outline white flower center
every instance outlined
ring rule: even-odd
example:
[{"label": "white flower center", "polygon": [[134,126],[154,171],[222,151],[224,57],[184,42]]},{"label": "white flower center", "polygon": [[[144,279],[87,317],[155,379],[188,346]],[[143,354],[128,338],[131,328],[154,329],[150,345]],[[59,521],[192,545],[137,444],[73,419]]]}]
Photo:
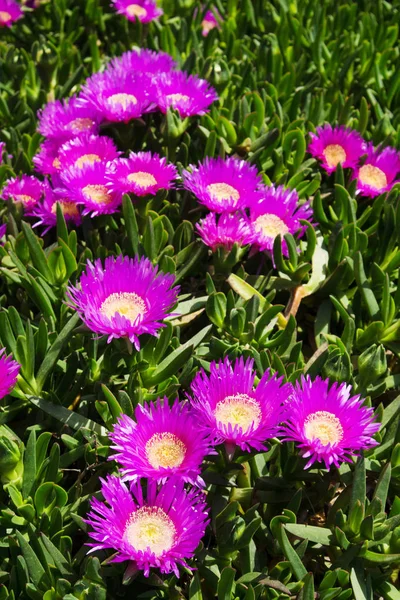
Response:
[{"label": "white flower center", "polygon": [[327,163],[331,167],[336,167],[340,163],[344,162],[346,159],[346,153],[344,149],[341,145],[337,144],[330,144],[324,149],[323,154]]},{"label": "white flower center", "polygon": [[76,160],[75,165],[76,167],[81,168],[86,165],[93,164],[97,162],[101,162],[101,159],[99,155],[93,154],[85,154],[80,157]]},{"label": "white flower center", "polygon": [[147,10],[143,7],[137,4],[131,4],[126,8],[126,12],[128,16],[133,17],[146,17],[147,13]]},{"label": "white flower center", "polygon": [[138,295],[132,292],[117,292],[109,295],[103,302],[100,308],[101,313],[110,319],[117,314],[124,316],[133,324],[137,318],[146,314],[147,308],[143,299]]},{"label": "white flower center", "polygon": [[382,170],[375,166],[368,164],[360,168],[358,177],[361,183],[368,185],[375,189],[379,190],[385,188],[387,185],[387,178],[385,174]]},{"label": "white flower center", "polygon": [[334,445],[341,441],[343,437],[343,429],[340,420],[333,413],[326,411],[317,411],[317,412],[309,414],[304,423],[304,432],[306,437],[310,442],[317,439],[324,445]]},{"label": "white flower center", "polygon": [[170,94],[166,96],[166,98],[167,102],[173,105],[176,104],[180,102],[186,102],[190,100],[190,97],[187,95],[179,93],[174,93],[176,94]]},{"label": "white flower center", "polygon": [[260,232],[267,237],[275,239],[279,234],[283,235],[289,232],[289,228],[287,226],[281,218],[274,214],[265,214],[260,216],[256,219],[254,223],[254,227],[257,232]]},{"label": "white flower center", "polygon": [[262,415],[260,407],[256,400],[246,394],[235,394],[237,395],[228,396],[217,403],[214,413],[216,420],[226,426],[231,425],[232,427],[239,426],[243,432],[248,430],[253,424],[255,428],[260,424]]},{"label": "white flower center", "polygon": [[82,192],[93,201],[99,204],[107,204],[112,201],[112,197],[107,187],[104,185],[89,184],[82,189]]},{"label": "white flower center", "polygon": [[157,468],[161,467],[166,468],[170,468],[179,467],[182,463],[185,457],[186,451],[186,445],[176,436],[169,432],[155,433],[146,443],[145,450],[148,461],[153,468]]},{"label": "white flower center", "polygon": [[77,207],[75,203],[69,201],[63,200],[56,200],[58,201],[54,203],[51,208],[51,212],[52,214],[56,214],[56,207],[57,203],[60,205],[62,212],[64,216],[72,216],[76,217],[79,216],[79,212]]},{"label": "white flower center", "polygon": [[77,118],[75,119],[69,123],[69,127],[74,130],[79,131],[84,131],[89,129],[93,126],[94,122],[89,118]]},{"label": "white flower center", "polygon": [[240,196],[239,192],[232,186],[226,183],[212,183],[207,186],[207,191],[215,198],[219,201],[225,201],[233,199],[235,204],[239,200]]},{"label": "white flower center", "polygon": [[15,199],[17,202],[21,202],[24,205],[29,204],[35,202],[35,200],[32,196],[25,194],[17,194],[16,196],[15,194]]},{"label": "white flower center", "polygon": [[12,17],[10,13],[5,11],[0,11],[0,23],[7,23]]},{"label": "white flower center", "polygon": [[122,92],[118,93],[112,95],[107,98],[107,104],[114,108],[120,106],[124,109],[126,109],[132,105],[137,105],[137,98],[132,94]]},{"label": "white flower center", "polygon": [[127,180],[136,184],[144,188],[147,188],[157,184],[157,181],[154,176],[150,173],[142,171],[138,171],[140,172],[131,173],[127,176]]},{"label": "white flower center", "polygon": [[174,546],[176,538],[176,528],[171,518],[159,507],[145,507],[133,512],[127,524],[124,534],[125,540],[137,551],[143,551],[150,550],[155,556],[159,556],[168,551]]}]

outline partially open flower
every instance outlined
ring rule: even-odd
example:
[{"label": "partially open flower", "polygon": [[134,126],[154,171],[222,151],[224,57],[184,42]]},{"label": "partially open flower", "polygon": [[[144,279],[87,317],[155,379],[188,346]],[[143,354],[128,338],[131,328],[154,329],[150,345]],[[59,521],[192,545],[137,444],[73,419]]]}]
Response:
[{"label": "partially open flower", "polygon": [[0,27],[11,27],[14,22],[20,19],[23,15],[23,13],[19,4],[19,3],[14,0],[0,0]]},{"label": "partially open flower", "polygon": [[218,217],[215,213],[209,213],[206,217],[197,224],[196,228],[203,242],[215,252],[218,247],[221,247],[228,251],[231,250],[235,242],[239,246],[244,246],[253,242],[253,233],[249,221],[244,215],[227,213],[223,214]]},{"label": "partially open flower", "polygon": [[[213,11],[209,10],[208,10],[205,15],[201,23],[202,29],[202,33],[203,37],[205,37],[209,34],[211,30],[216,28],[219,29],[221,28],[219,23]],[[221,21],[221,16],[217,13],[220,19]],[[215,8],[214,7],[214,11],[217,12]]]},{"label": "partially open flower", "polygon": [[388,147],[382,150],[378,149],[374,149],[371,144],[368,149],[366,162],[360,167],[355,169],[352,177],[357,180],[357,188],[356,193],[370,197],[375,197],[383,193],[390,191],[395,184],[399,182],[395,180],[400,171],[400,154],[394,148]]}]

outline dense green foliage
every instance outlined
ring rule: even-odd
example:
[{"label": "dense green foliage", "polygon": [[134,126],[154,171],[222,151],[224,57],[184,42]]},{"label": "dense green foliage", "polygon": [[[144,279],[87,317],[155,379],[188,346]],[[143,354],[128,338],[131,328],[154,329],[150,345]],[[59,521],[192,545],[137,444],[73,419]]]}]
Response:
[{"label": "dense green foliage", "polygon": [[[398,187],[372,201],[355,197],[355,183],[340,169],[330,178],[306,152],[308,133],[324,122],[345,124],[358,130],[368,140],[400,147],[399,0],[343,0],[231,0],[214,2],[224,19],[222,30],[201,37],[199,3],[192,0],[164,0],[162,19],[146,28],[116,15],[104,0],[54,0],[27,14],[11,30],[0,30],[0,139],[7,143],[8,162],[0,167],[0,184],[14,174],[32,173],[32,159],[42,139],[36,132],[36,111],[51,99],[66,97],[111,58],[136,45],[169,52],[183,69],[208,79],[221,96],[208,115],[182,122],[175,113],[147,115],[136,123],[107,129],[121,149],[150,149],[165,155],[180,168],[209,156],[239,155],[257,166],[267,182],[285,184],[312,202],[317,228],[310,226],[297,254],[298,241],[288,236],[290,258],[282,257],[279,243],[275,248],[276,268],[260,255],[242,258],[235,247],[229,256],[211,254],[195,236],[194,225],[201,213],[189,193],[178,189],[135,204],[126,196],[121,214],[85,220],[81,228],[69,231],[59,211],[57,229],[40,238],[15,206],[4,202],[0,212],[8,228],[7,242],[0,250],[0,340],[22,366],[17,388],[0,406],[0,422],[11,430],[2,430],[0,460],[4,487],[0,494],[0,600],[21,598],[42,599],[169,598],[240,600],[290,598],[332,600],[398,599],[400,556],[400,396],[395,395],[400,382],[400,208]],[[375,407],[382,428],[377,436],[381,444],[353,464],[329,470],[305,467],[293,445],[273,443],[269,452],[255,457],[242,452],[235,463],[226,463],[221,453],[210,462],[205,472],[212,522],[195,561],[196,571],[176,576],[123,577],[126,564],[107,564],[108,552],[87,557],[85,516],[90,498],[99,491],[99,477],[113,471],[107,434],[122,411],[130,416],[138,403],[165,395],[183,397],[198,367],[227,355],[232,357],[253,355],[260,376],[270,366],[294,383],[303,372],[349,383]],[[158,339],[145,336],[140,352],[129,353],[124,342],[95,339],[65,302],[66,285],[77,280],[88,259],[120,254],[147,256],[165,272],[175,272],[181,287],[178,309]],[[11,453],[15,456],[13,473],[1,461]]]}]

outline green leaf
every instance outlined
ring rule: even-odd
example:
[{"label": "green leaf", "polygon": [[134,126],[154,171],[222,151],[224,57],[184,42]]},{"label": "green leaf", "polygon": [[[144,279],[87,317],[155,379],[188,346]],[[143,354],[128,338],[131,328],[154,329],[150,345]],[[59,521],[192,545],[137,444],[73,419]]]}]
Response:
[{"label": "green leaf", "polygon": [[81,415],[61,406],[53,404],[39,397],[29,396],[28,398],[31,403],[56,419],[72,428],[78,430],[82,428],[88,429],[98,435],[105,437],[107,436],[107,430],[97,423]]},{"label": "green leaf", "polygon": [[22,487],[22,492],[25,499],[31,494],[32,490],[36,477],[36,430],[31,430],[24,455],[24,473]]},{"label": "green leaf", "polygon": [[190,583],[189,590],[189,600],[203,600],[203,597],[201,589],[200,579],[198,573],[199,572],[195,572],[193,577]]},{"label": "green leaf", "polygon": [[45,571],[42,566],[40,561],[31,547],[19,531],[17,529],[16,534],[21,550],[23,556],[26,562],[30,577],[33,583],[38,587],[44,579],[45,575]]},{"label": "green leaf", "polygon": [[292,534],[303,539],[306,539],[312,542],[318,543],[323,545],[330,546],[334,540],[331,530],[326,528],[307,525],[288,523],[284,525],[286,530]]},{"label": "green leaf", "polygon": [[25,238],[28,245],[33,265],[34,265],[47,281],[53,282],[53,276],[51,270],[49,269],[46,256],[39,242],[37,236],[33,232],[29,224],[22,220],[21,225]]},{"label": "green leaf", "polygon": [[139,235],[137,222],[135,212],[132,201],[129,195],[125,194],[123,197],[122,207],[124,219],[125,227],[130,248],[130,252],[135,256],[139,254]]},{"label": "green leaf", "polygon": [[235,577],[236,571],[230,567],[226,567],[221,571],[221,575],[218,584],[217,592],[218,600],[231,600],[233,596],[235,587]]},{"label": "green leaf", "polygon": [[277,528],[277,535],[280,546],[285,556],[289,562],[293,572],[295,576],[299,581],[306,576],[307,572],[301,560],[296,552],[293,548],[289,541],[285,531],[283,523],[281,523]]}]

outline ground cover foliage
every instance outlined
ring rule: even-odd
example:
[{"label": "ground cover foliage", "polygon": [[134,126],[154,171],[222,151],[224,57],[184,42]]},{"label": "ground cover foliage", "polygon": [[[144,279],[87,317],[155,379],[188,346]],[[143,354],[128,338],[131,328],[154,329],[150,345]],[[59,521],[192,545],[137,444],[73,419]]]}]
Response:
[{"label": "ground cover foliage", "polygon": [[[8,238],[1,248],[0,341],[22,366],[17,386],[0,406],[1,434],[0,599],[147,598],[229,599],[286,598],[344,600],[398,599],[400,556],[400,399],[396,391],[400,382],[399,187],[373,199],[357,196],[349,172],[340,168],[329,177],[306,151],[310,132],[325,122],[353,127],[371,142],[400,148],[400,86],[398,34],[399,1],[231,1],[214,3],[224,22],[203,39],[199,4],[190,0],[164,0],[164,17],[146,26],[126,20],[100,0],[53,0],[28,13],[10,29],[0,29],[0,139],[6,143],[8,157],[0,167],[0,184],[14,175],[34,173],[32,159],[40,144],[36,113],[48,100],[66,98],[107,61],[136,45],[170,53],[181,69],[205,77],[221,97],[206,115],[182,121],[176,112],[146,115],[142,120],[106,128],[121,150],[151,150],[167,157],[180,170],[207,157],[238,155],[258,167],[266,182],[288,186],[312,203],[315,226],[308,225],[302,243],[287,235],[288,258],[275,243],[274,263],[261,254],[209,252],[193,228],[204,213],[190,193],[181,189],[160,192],[149,201],[126,196],[120,213],[84,219],[82,226],[69,229],[59,209],[56,228],[41,236],[11,200],[0,207]],[[126,563],[109,563],[110,552],[100,551],[88,556],[86,516],[92,496],[100,497],[100,477],[115,471],[108,434],[122,412],[132,417],[136,405],[164,396],[183,399],[198,368],[225,357],[253,357],[259,377],[269,368],[294,384],[302,374],[348,383],[372,405],[381,427],[375,437],[380,444],[339,469],[316,464],[307,470],[293,443],[271,442],[267,453],[237,451],[232,461],[223,450],[208,459],[203,470],[211,522],[192,562],[195,570],[181,569],[179,578],[152,571],[149,578],[126,570]],[[142,335],[140,352],[130,348],[121,340],[95,339],[66,301],[66,285],[78,282],[87,260],[119,255],[146,256],[163,271],[174,273],[181,288],[175,313],[157,338]]]}]

